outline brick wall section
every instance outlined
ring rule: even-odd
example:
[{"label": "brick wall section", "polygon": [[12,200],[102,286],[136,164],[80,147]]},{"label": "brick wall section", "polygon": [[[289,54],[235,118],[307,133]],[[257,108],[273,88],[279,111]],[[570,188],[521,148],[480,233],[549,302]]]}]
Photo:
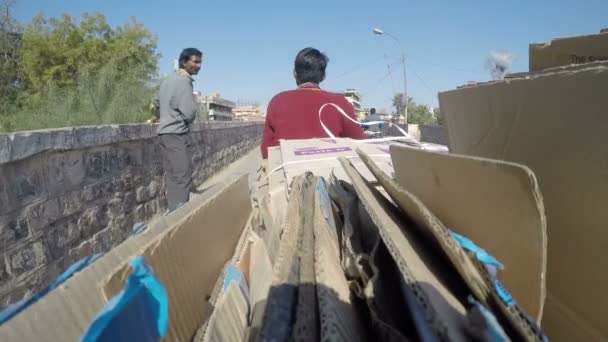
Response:
[{"label": "brick wall section", "polygon": [[[54,279],[71,264],[85,256],[107,251],[127,238],[135,222],[148,221],[166,207],[162,161],[155,127],[150,125],[117,125],[109,126],[73,128],[17,133],[0,137],[0,308],[19,300],[29,291],[38,291]],[[195,185],[199,185],[212,174],[259,145],[263,125],[259,123],[233,122],[211,122],[195,126],[192,133],[195,148],[193,156]]]}]

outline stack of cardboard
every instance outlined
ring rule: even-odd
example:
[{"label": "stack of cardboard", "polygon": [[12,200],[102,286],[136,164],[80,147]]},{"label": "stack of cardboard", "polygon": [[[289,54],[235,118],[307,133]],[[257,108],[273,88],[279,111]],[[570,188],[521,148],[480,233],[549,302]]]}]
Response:
[{"label": "stack of cardboard", "polygon": [[[608,341],[608,328],[604,319],[608,314],[608,295],[604,292],[608,285],[606,249],[608,245],[608,232],[605,228],[608,216],[605,206],[608,201],[608,166],[606,133],[608,129],[608,100],[604,90],[608,88],[608,62],[601,62],[608,57],[608,33],[595,35],[558,39],[548,44],[530,46],[530,72],[510,76],[506,80],[464,87],[439,94],[441,110],[446,119],[450,150],[457,153],[516,162],[530,167],[538,177],[547,211],[548,256],[547,285],[547,302],[544,312],[543,327],[552,339],[560,341]],[[424,199],[432,210],[444,205],[435,197],[428,197],[428,186],[412,181],[414,193]],[[586,64],[567,65],[594,61]]]},{"label": "stack of cardboard", "polygon": [[[269,164],[276,166],[270,176],[268,197],[281,195],[271,203],[281,203],[283,221],[277,227],[275,219],[270,221],[280,238],[261,327],[249,330],[249,339],[262,341],[309,340],[363,341],[368,340],[493,340],[490,336],[529,341],[544,340],[544,335],[534,322],[541,319],[545,295],[544,288],[546,241],[543,204],[534,176],[529,169],[516,164],[428,152],[400,144],[380,145],[343,140],[335,142],[319,139],[282,142],[280,147],[271,150]],[[499,271],[498,278],[511,291],[512,295],[499,286],[494,274],[476,255],[459,244],[453,233],[469,236],[504,263],[505,271]],[[439,198],[436,212],[430,210],[409,188],[420,189],[430,198]],[[470,210],[479,205],[481,210]]]}]

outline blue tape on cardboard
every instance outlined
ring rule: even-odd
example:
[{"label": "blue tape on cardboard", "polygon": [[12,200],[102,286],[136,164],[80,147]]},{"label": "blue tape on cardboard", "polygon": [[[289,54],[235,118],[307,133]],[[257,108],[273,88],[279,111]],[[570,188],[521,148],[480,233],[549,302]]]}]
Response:
[{"label": "blue tape on cardboard", "polygon": [[504,267],[498,260],[482,248],[478,246],[471,240],[467,238],[452,231],[450,231],[453,238],[465,249],[475,254],[476,258],[481,262],[499,269],[503,269]]},{"label": "blue tape on cardboard", "polygon": [[223,288],[225,291],[232,280],[236,282],[246,298],[249,298],[249,291],[245,276],[241,270],[235,266],[231,264],[227,264],[224,270],[224,275]]},{"label": "blue tape on cardboard", "polygon": [[124,289],[110,300],[87,329],[81,340],[85,342],[102,341],[157,341],[166,336],[168,328],[168,301],[166,291],[162,284],[153,274],[152,270],[145,262],[144,257],[138,256],[130,264],[132,271],[128,278]]}]

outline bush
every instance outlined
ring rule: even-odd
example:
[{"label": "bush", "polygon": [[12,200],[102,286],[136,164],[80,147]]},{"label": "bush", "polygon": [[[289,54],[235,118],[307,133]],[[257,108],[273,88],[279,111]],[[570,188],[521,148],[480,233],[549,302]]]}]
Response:
[{"label": "bush", "polygon": [[132,123],[143,122],[150,117],[149,106],[157,87],[157,80],[146,81],[144,68],[131,68],[121,72],[120,60],[113,60],[104,65],[99,71],[94,73],[86,70],[79,72],[73,86],[67,87],[60,87],[53,83],[48,84],[43,91],[37,94],[26,94],[20,100],[21,106],[11,105],[3,109],[0,115],[0,132],[7,132],[71,126]]}]

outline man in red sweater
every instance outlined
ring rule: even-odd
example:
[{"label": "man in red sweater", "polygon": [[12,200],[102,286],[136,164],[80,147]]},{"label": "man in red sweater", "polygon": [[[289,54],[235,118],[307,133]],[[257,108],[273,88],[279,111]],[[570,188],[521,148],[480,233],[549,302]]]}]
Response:
[{"label": "man in red sweater", "polygon": [[[299,88],[279,93],[274,96],[269,103],[267,111],[261,146],[262,157],[267,160],[268,152],[268,147],[279,146],[279,139],[304,139],[328,137],[327,133],[323,130],[319,117],[319,110],[325,103],[333,103],[337,105],[353,119],[356,119],[353,106],[341,95],[321,90],[319,84],[325,79],[325,71],[329,58],[315,48],[305,48],[298,53],[295,60],[293,74]],[[353,122],[344,117],[334,106],[326,106],[323,111],[322,118],[324,124],[335,137],[348,137],[356,139],[365,139],[366,136],[359,124]]]}]

